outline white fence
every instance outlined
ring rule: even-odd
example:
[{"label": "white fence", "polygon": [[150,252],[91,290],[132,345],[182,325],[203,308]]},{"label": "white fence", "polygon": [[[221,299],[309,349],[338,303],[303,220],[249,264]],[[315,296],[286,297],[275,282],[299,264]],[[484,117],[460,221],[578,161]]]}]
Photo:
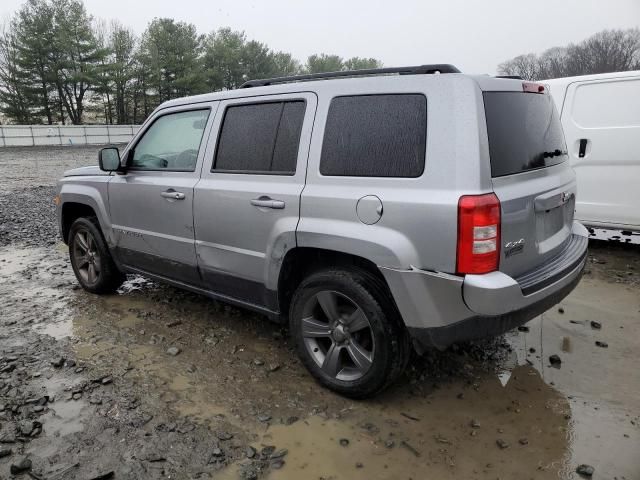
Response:
[{"label": "white fence", "polygon": [[126,143],[130,141],[140,127],[136,125],[88,125],[84,126],[48,125],[5,125],[0,127],[0,147],[11,146],[33,146],[106,144]]}]

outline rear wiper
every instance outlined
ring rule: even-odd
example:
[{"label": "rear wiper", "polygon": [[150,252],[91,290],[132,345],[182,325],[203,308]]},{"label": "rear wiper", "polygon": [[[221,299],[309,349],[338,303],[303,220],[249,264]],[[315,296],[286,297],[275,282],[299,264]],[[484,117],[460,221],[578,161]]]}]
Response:
[{"label": "rear wiper", "polygon": [[568,153],[565,151],[561,151],[560,149],[556,149],[556,150],[549,152],[543,152],[543,158],[552,158],[556,156],[566,155]]}]

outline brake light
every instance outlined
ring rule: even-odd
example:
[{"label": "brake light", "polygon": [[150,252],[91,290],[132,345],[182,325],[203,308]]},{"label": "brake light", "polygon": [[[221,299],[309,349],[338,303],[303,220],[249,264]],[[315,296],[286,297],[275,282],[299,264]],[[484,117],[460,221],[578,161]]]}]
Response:
[{"label": "brake light", "polygon": [[456,270],[458,274],[482,274],[497,270],[499,261],[500,247],[500,203],[495,193],[480,195],[469,195],[460,197],[458,205],[458,218],[457,263]]},{"label": "brake light", "polygon": [[522,84],[523,92],[528,93],[544,93],[545,89],[544,85],[532,82],[523,82]]}]

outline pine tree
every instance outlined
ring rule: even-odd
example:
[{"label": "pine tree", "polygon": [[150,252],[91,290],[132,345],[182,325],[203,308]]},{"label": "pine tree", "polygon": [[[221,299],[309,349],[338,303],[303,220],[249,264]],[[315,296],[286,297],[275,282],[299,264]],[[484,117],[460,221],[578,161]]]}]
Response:
[{"label": "pine tree", "polygon": [[109,40],[109,46],[112,57],[112,71],[113,91],[115,98],[116,119],[118,124],[132,123],[131,101],[134,95],[132,82],[135,74],[135,55],[136,39],[132,30],[126,28],[117,22],[112,22]]},{"label": "pine tree", "polygon": [[28,0],[19,12],[13,26],[17,51],[16,64],[21,76],[24,80],[26,88],[24,92],[26,102],[32,114],[32,119],[40,124],[39,119],[43,116],[48,124],[52,124],[54,119],[52,108],[54,104],[52,83],[55,75],[51,62],[53,54],[53,13],[51,5],[44,0]]},{"label": "pine tree", "polygon": [[54,47],[55,57],[54,66],[56,75],[55,82],[59,96],[66,112],[73,124],[82,124],[85,107],[85,99],[89,90],[97,84],[103,61],[109,50],[100,46],[91,27],[91,16],[88,15],[82,2],[78,0],[53,0],[54,12]]},{"label": "pine tree", "polygon": [[31,111],[31,106],[28,101],[27,94],[29,86],[25,77],[19,66],[19,53],[17,44],[12,27],[2,32],[0,36],[0,111],[10,119],[20,124],[28,124],[33,122]]},{"label": "pine tree", "polygon": [[145,89],[152,97],[150,101],[155,106],[167,100],[187,95],[197,94],[206,91],[206,87],[201,58],[202,44],[203,38],[198,35],[194,25],[165,18],[156,18],[149,25],[142,37],[138,59],[144,78]]}]

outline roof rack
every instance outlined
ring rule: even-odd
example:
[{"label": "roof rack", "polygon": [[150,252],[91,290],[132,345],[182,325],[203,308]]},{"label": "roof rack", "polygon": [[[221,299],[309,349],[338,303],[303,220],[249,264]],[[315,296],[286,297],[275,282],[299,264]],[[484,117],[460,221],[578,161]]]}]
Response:
[{"label": "roof rack", "polygon": [[524,79],[519,75],[496,75],[495,78],[507,79],[511,79],[522,80]]},{"label": "roof rack", "polygon": [[354,70],[299,75],[278,77],[263,79],[250,80],[242,84],[240,88],[246,88],[293,82],[346,77],[372,76],[376,75],[395,74],[403,75],[426,74],[449,73],[461,73],[455,66],[448,64],[433,64],[429,65],[398,67]]}]

